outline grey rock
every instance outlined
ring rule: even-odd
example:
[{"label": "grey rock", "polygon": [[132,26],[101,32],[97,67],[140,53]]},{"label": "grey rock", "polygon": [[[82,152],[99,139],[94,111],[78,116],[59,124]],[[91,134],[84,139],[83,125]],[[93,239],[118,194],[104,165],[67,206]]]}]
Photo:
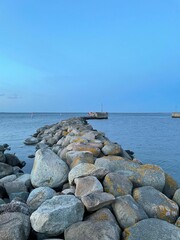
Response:
[{"label": "grey rock", "polygon": [[123,239],[128,240],[174,240],[179,240],[180,238],[180,232],[179,228],[165,221],[158,219],[151,218],[149,219],[145,219],[139,222],[133,226],[125,229],[125,230],[123,233]]},{"label": "grey rock", "polygon": [[8,154],[10,153],[6,154],[5,153],[6,160],[6,164],[10,165],[14,167],[15,166],[17,166],[21,168],[25,166],[25,163],[19,160],[19,158],[13,154]]},{"label": "grey rock", "polygon": [[0,205],[0,214],[2,214],[8,212],[19,212],[25,215],[29,216],[30,214],[28,206],[24,203],[22,201],[12,200],[10,203],[6,204]]},{"label": "grey rock", "polygon": [[109,205],[113,203],[115,200],[114,196],[111,194],[103,192],[93,192],[87,195],[82,197],[81,199],[84,205],[89,212],[98,210],[99,209]]},{"label": "grey rock", "polygon": [[29,137],[31,138],[27,138],[24,142],[24,144],[29,145],[34,145],[38,143],[40,141],[38,139],[34,137]]},{"label": "grey rock", "polygon": [[148,218],[147,214],[145,212],[141,206],[135,201],[131,195],[127,195],[125,196],[117,197],[115,201],[112,205],[114,213],[119,224],[123,229],[129,227],[142,220]]},{"label": "grey rock", "polygon": [[5,186],[6,191],[8,194],[9,195],[11,193],[26,192],[27,192],[27,188],[23,182],[18,181],[14,180],[16,181],[8,182],[4,183],[4,188]]},{"label": "grey rock", "polygon": [[179,217],[176,222],[175,225],[180,228],[180,217]]},{"label": "grey rock", "polygon": [[17,178],[15,174],[11,174],[13,175],[9,175],[4,177],[0,179],[0,184],[4,186],[4,183],[11,182],[15,180]]},{"label": "grey rock", "polygon": [[29,236],[31,226],[30,225],[30,221],[29,216],[23,214],[19,212],[7,212],[5,213],[0,215],[0,239],[3,240],[27,240]]},{"label": "grey rock", "polygon": [[12,199],[17,199],[17,198],[22,200],[22,201],[26,202],[27,198],[28,198],[29,194],[28,192],[16,192],[14,193],[10,193],[9,196],[10,201],[14,200]]},{"label": "grey rock", "polygon": [[173,201],[175,201],[180,207],[180,188],[178,189],[177,189],[173,197]]},{"label": "grey rock", "polygon": [[109,209],[104,208],[90,215],[86,221],[75,223],[65,230],[65,240],[116,240],[120,240],[121,230],[118,225],[113,215],[110,211]]},{"label": "grey rock", "polygon": [[163,192],[168,198],[172,198],[174,195],[176,191],[179,187],[178,184],[174,179],[174,178],[166,173],[165,174],[165,185],[163,191]]},{"label": "grey rock", "polygon": [[116,143],[108,142],[106,142],[104,147],[102,149],[102,153],[103,151],[104,155],[118,155],[118,156],[122,154],[122,149],[120,145]]},{"label": "grey rock", "polygon": [[150,186],[145,186],[147,187],[136,188],[133,193],[133,196],[136,201],[140,204],[150,218],[157,218],[168,221],[168,222],[173,223],[174,223],[179,215],[179,208],[177,204],[173,201],[168,198],[162,193],[154,188]]},{"label": "grey rock", "polygon": [[0,162],[5,163],[6,159],[4,153],[5,152],[0,151]]},{"label": "grey rock", "polygon": [[93,192],[100,191],[98,192],[103,192],[103,187],[99,180],[96,177],[92,176],[86,176],[88,177],[76,178],[74,181],[76,185],[75,195],[76,197],[80,197],[85,196]]},{"label": "grey rock", "polygon": [[47,200],[34,212],[33,212],[30,218],[32,227],[36,232],[44,233],[49,235],[50,236],[57,236],[63,232],[68,227],[74,223],[80,221],[82,221],[84,212],[84,207],[83,205],[79,199],[72,195],[59,195],[61,196],[56,196],[50,199],[51,200]]},{"label": "grey rock", "polygon": [[58,157],[54,152],[47,148],[45,149],[39,149],[36,153],[33,168],[31,172],[31,181],[33,186],[36,187],[44,186],[48,186],[52,188],[58,187],[62,185],[63,185],[63,183],[67,181],[68,175],[69,170],[67,164]]},{"label": "grey rock", "polygon": [[40,205],[47,200],[52,198],[52,197],[56,195],[56,192],[52,189],[49,187],[41,187],[37,188],[32,191],[31,192],[27,200],[27,204],[29,207],[31,213],[36,210],[37,210]]},{"label": "grey rock", "polygon": [[13,169],[12,166],[9,165],[4,163],[0,162],[0,179],[8,175],[11,175],[13,173]]},{"label": "grey rock", "polygon": [[129,179],[125,176],[121,175],[117,172],[112,172],[114,173],[108,173],[105,177],[103,183],[105,193],[106,192],[110,193],[116,197],[119,196],[128,195],[126,194],[131,194],[132,192],[133,185]]}]

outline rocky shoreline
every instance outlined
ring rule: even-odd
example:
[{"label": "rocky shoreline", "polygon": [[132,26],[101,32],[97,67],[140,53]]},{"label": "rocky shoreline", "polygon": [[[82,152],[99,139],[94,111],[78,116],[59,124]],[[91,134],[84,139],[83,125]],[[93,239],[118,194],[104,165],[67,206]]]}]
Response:
[{"label": "rocky shoreline", "polygon": [[159,240],[180,240],[180,216],[179,212],[180,202],[180,189],[173,177],[164,172],[162,168],[155,165],[143,164],[133,156],[133,152],[122,148],[120,144],[112,142],[103,133],[95,130],[83,117],[67,119],[52,125],[45,126],[39,129],[29,138],[25,140],[24,144],[37,146],[31,174],[23,173],[22,168],[25,163],[20,161],[17,156],[5,152],[9,149],[7,144],[0,146],[0,240],[43,240],[47,239],[82,240]]}]

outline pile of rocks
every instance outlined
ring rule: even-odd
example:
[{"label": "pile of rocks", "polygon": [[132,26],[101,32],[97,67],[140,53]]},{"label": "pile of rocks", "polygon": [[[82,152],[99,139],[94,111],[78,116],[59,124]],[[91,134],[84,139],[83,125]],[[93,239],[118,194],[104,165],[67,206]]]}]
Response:
[{"label": "pile of rocks", "polygon": [[180,239],[180,219],[179,215],[180,197],[180,189],[174,179],[163,171],[159,166],[147,164],[143,164],[138,160],[133,158],[131,151],[125,151],[119,144],[111,142],[103,133],[93,129],[83,118],[72,118],[55,124],[38,129],[32,138],[25,139],[25,144],[36,144],[37,149],[31,174],[23,174],[20,176],[12,172],[8,172],[0,177],[0,183],[6,195],[1,196],[0,204],[0,235],[2,240],[51,239],[80,240],[88,239],[95,240],[148,240],[161,240]]}]

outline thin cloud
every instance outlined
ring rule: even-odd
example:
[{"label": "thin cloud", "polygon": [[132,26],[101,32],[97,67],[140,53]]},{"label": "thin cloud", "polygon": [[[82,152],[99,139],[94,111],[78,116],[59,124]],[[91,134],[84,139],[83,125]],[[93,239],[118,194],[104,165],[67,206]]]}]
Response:
[{"label": "thin cloud", "polygon": [[2,97],[6,95],[2,93],[1,94],[0,92],[0,97]]},{"label": "thin cloud", "polygon": [[13,100],[21,98],[16,94],[14,94],[10,96],[9,95],[8,99],[13,99]]}]

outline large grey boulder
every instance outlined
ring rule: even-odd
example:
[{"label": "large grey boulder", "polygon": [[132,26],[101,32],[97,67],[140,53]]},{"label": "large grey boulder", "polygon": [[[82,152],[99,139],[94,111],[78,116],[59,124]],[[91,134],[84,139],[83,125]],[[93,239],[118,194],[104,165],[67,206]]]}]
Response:
[{"label": "large grey boulder", "polygon": [[102,151],[104,154],[105,155],[116,155],[118,156],[122,154],[123,152],[123,150],[119,144],[115,143],[114,143],[107,141],[102,149]]},{"label": "large grey boulder", "polygon": [[79,222],[77,221],[82,221],[84,212],[84,207],[80,200],[74,196],[72,195],[62,195],[58,196],[55,196],[49,200],[47,200],[34,212],[32,214],[30,218],[32,227],[35,231],[40,233],[44,233],[50,236],[57,236],[62,233],[65,229],[74,223]]},{"label": "large grey boulder", "polygon": [[54,188],[61,186],[63,183],[67,181],[68,175],[69,170],[67,164],[63,161],[51,150],[47,148],[45,149],[40,149],[36,152],[35,157],[33,168],[31,172],[31,180],[32,184],[34,187],[47,186]]},{"label": "large grey boulder", "polygon": [[151,218],[149,219],[145,219],[139,222],[133,226],[125,229],[125,230],[123,233],[123,239],[128,240],[179,240],[180,238],[180,229],[172,224],[168,223],[168,222],[158,219]]},{"label": "large grey boulder", "polygon": [[92,153],[87,151],[70,151],[66,153],[66,159],[67,159],[66,161],[71,168],[72,168],[78,164],[81,163],[89,163],[93,164],[94,162],[94,158]]},{"label": "large grey boulder", "polygon": [[85,221],[76,223],[72,225],[68,228],[65,231],[65,240],[116,240],[120,240],[121,229],[119,227],[113,215],[109,209],[105,208],[103,208],[89,216]]},{"label": "large grey boulder", "polygon": [[174,194],[179,187],[178,184],[174,178],[166,173],[165,174],[165,185],[163,191],[163,192],[168,198],[172,198]]},{"label": "large grey boulder", "polygon": [[137,222],[147,218],[149,217],[147,215],[141,206],[135,201],[131,195],[127,195],[125,196],[117,197],[115,201],[112,205],[114,213],[119,224],[123,229],[129,227],[133,225]]},{"label": "large grey boulder", "polygon": [[150,186],[144,186],[146,187],[137,188],[134,190],[133,195],[134,199],[140,204],[150,218],[157,218],[168,221],[168,222],[173,223],[174,223],[179,215],[179,208],[177,204],[173,201],[171,200],[162,193],[154,188]]},{"label": "large grey boulder", "polygon": [[29,206],[30,212],[32,212],[36,210],[37,210],[37,209],[42,203],[56,195],[56,192],[52,189],[49,187],[40,187],[38,188],[37,188],[32,191],[31,192],[27,200],[27,205]]}]

